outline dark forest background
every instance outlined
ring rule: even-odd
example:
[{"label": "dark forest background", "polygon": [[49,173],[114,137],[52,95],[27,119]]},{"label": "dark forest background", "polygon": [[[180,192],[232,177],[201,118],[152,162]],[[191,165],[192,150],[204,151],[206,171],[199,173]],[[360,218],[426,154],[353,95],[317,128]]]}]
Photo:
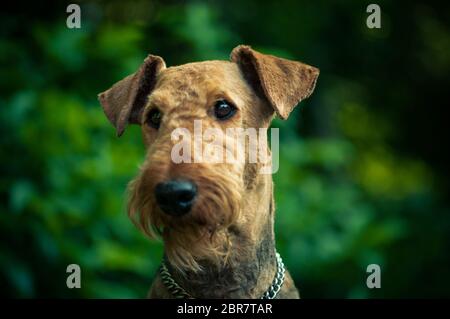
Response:
[{"label": "dark forest background", "polygon": [[[136,69],[148,53],[161,55],[169,66],[207,59],[227,59],[232,48],[241,43],[248,44],[260,51],[302,61],[320,68],[321,74],[314,94],[295,111],[287,122],[277,120],[273,125],[280,128],[281,147],[280,170],[275,174],[277,209],[277,245],[304,298],[389,298],[450,296],[449,134],[448,105],[450,82],[450,12],[448,3],[377,1],[382,11],[382,29],[367,29],[367,1],[345,1],[93,1],[80,1],[82,29],[67,29],[66,2],[15,2],[15,7],[1,5],[0,24],[0,295],[14,297],[144,297],[161,259],[162,243],[148,241],[128,220],[125,210],[126,183],[134,176],[145,155],[138,127],[130,127],[119,140],[97,102],[97,94]],[[66,288],[66,266],[73,263],[80,264],[82,273],[82,289]],[[366,288],[367,264],[380,264],[382,271],[382,289]]]}]

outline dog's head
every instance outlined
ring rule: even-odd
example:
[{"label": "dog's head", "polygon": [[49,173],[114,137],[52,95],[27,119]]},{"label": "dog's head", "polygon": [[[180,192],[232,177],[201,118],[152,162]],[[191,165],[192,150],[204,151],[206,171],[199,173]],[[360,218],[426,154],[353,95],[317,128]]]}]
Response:
[{"label": "dog's head", "polygon": [[206,259],[217,262],[226,260],[229,244],[228,227],[251,218],[241,215],[245,195],[255,187],[258,161],[252,163],[249,153],[269,152],[265,143],[252,143],[251,138],[260,139],[260,128],[267,129],[275,113],[285,120],[297,104],[312,93],[319,73],[318,69],[305,64],[259,53],[246,46],[238,46],[231,52],[231,61],[207,61],[166,68],[164,60],[157,56],[149,55],[136,73],[130,75],[99,95],[100,101],[106,115],[121,136],[129,123],[141,125],[148,156],[138,175],[130,184],[129,215],[149,235],[161,234],[164,240],[166,253],[172,265],[178,268],[198,269],[198,259]]}]

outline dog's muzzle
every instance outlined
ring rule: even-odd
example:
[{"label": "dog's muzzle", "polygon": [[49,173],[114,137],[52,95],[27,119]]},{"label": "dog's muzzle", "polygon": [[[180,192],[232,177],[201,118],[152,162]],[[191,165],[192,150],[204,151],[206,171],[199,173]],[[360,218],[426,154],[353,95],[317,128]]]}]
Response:
[{"label": "dog's muzzle", "polygon": [[175,217],[184,215],[188,213],[191,209],[194,203],[197,193],[197,186],[193,182],[186,180],[168,180],[170,181],[163,182],[156,185],[155,190],[155,194],[156,200],[159,206],[163,212],[167,214]]}]

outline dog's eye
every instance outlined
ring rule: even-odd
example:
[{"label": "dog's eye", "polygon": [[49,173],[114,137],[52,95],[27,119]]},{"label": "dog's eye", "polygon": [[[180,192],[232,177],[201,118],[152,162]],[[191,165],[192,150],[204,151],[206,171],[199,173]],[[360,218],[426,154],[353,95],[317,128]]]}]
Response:
[{"label": "dog's eye", "polygon": [[214,110],[215,116],[220,120],[225,120],[231,118],[236,112],[236,107],[229,102],[225,100],[219,100],[215,103]]},{"label": "dog's eye", "polygon": [[148,114],[146,122],[148,125],[156,129],[157,129],[160,127],[160,123],[162,118],[162,113],[157,109],[152,109]]}]

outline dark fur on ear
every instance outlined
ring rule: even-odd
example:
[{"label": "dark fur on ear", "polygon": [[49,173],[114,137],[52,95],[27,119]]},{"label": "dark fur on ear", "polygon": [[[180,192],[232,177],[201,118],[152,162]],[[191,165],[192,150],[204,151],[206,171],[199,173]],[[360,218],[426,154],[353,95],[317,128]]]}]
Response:
[{"label": "dark fur on ear", "polygon": [[271,55],[262,54],[252,49],[250,46],[240,45],[233,49],[231,53],[231,60],[239,65],[247,81],[250,83],[257,93],[262,94],[269,102],[280,118],[287,119],[290,113],[297,104],[304,99],[310,96],[314,89],[319,73],[319,69],[299,62],[276,57]]},{"label": "dark fur on ear", "polygon": [[99,100],[108,119],[116,128],[118,137],[122,135],[126,127],[129,123],[140,124],[140,117],[148,96],[155,86],[157,74],[166,67],[163,59],[158,56],[149,55],[136,73],[128,76],[115,84],[109,89],[99,94]]}]

